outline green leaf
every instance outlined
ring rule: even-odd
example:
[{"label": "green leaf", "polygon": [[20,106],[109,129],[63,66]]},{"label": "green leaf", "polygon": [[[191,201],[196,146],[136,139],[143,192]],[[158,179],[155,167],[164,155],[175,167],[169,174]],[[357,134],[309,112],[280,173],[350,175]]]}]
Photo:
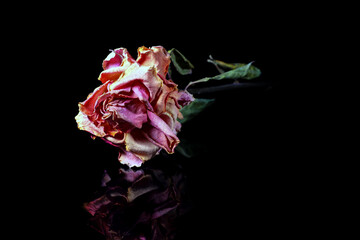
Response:
[{"label": "green leaf", "polygon": [[196,81],[190,82],[185,89],[186,89],[190,86],[197,83],[206,82],[210,80],[214,80],[233,79],[240,79],[238,78],[249,80],[253,79],[260,76],[261,72],[259,69],[253,66],[252,65],[253,61],[248,64],[238,64],[239,67],[236,68],[220,74],[213,77],[206,77]]},{"label": "green leaf", "polygon": [[180,111],[182,114],[183,115],[183,119],[179,119],[180,124],[181,123],[184,123],[195,117],[197,115],[212,104],[215,100],[216,99],[206,99],[196,98],[195,100],[188,105],[182,108]]},{"label": "green leaf", "polygon": [[171,59],[172,62],[178,72],[182,75],[187,75],[192,73],[192,69],[195,67],[192,64],[184,55],[180,53],[177,49],[174,48],[167,52],[169,52]]}]

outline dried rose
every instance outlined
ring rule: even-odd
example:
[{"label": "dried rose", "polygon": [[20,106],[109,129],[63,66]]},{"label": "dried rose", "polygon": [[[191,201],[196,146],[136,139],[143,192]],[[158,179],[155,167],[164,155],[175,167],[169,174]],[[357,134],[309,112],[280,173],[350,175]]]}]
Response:
[{"label": "dried rose", "polygon": [[195,99],[187,92],[178,90],[177,86],[173,81],[166,78],[170,61],[170,55],[162,46],[152,47],[153,48],[139,47],[138,52],[138,57],[135,61],[124,47],[111,52],[103,62],[103,70],[98,78],[103,84],[94,90],[84,102],[79,103],[79,113],[76,117],[78,128],[90,132],[94,137],[99,137],[120,149],[119,161],[131,167],[136,166],[141,166],[143,162],[149,160],[163,148],[169,153],[173,153],[175,148],[180,142],[176,135],[180,131],[181,125],[177,120],[183,118],[180,109]]}]

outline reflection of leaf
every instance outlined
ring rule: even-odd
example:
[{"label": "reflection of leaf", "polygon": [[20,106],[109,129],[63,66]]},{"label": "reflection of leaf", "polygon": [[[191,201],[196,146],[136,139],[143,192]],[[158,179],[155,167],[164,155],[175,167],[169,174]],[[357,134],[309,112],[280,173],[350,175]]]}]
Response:
[{"label": "reflection of leaf", "polygon": [[193,118],[201,112],[212,104],[215,100],[216,99],[206,99],[196,98],[195,100],[188,105],[184,107],[180,110],[183,116],[183,119],[179,119],[180,124],[181,123],[184,123]]},{"label": "reflection of leaf", "polygon": [[175,149],[176,150],[182,155],[185,157],[190,158],[194,156],[194,152],[193,145],[189,144],[182,139],[181,139],[180,143],[178,145]]},{"label": "reflection of leaf", "polygon": [[198,143],[190,142],[187,139],[181,138],[180,142],[176,148],[174,149],[176,150],[182,155],[187,158],[190,158],[200,154],[206,151],[206,146]]},{"label": "reflection of leaf", "polygon": [[239,78],[243,79],[250,80],[257,77],[261,74],[260,70],[257,68],[252,66],[252,62],[248,63],[250,64],[243,64],[239,65],[240,67],[227,71],[213,77],[206,77],[196,81],[190,82],[185,89],[186,89],[190,86],[197,83],[206,82],[210,80],[214,80],[233,79],[239,79]]},{"label": "reflection of leaf", "polygon": [[191,74],[194,67],[190,61],[182,54],[176,49],[174,48],[169,51],[168,51],[170,55],[172,63],[173,63],[177,71],[182,75],[184,75]]}]

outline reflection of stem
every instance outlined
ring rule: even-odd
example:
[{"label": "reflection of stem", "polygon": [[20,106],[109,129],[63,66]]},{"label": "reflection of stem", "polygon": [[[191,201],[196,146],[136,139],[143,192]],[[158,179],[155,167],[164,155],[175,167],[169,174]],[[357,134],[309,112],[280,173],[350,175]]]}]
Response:
[{"label": "reflection of stem", "polygon": [[259,82],[255,83],[251,82],[234,82],[234,83],[217,86],[200,88],[187,89],[187,91],[193,94],[201,94],[218,92],[222,91],[235,89],[242,88],[262,87],[270,87],[269,84],[270,83],[263,82]]}]

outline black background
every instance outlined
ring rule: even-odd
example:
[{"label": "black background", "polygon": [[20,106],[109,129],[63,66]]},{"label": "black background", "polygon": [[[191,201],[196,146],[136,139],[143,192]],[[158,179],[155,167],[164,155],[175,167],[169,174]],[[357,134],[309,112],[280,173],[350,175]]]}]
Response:
[{"label": "black background", "polygon": [[[258,237],[277,237],[285,234],[284,230],[292,227],[288,213],[291,185],[288,181],[292,169],[282,151],[286,146],[284,139],[284,126],[286,120],[280,99],[277,64],[279,59],[279,41],[274,31],[269,31],[268,26],[254,22],[250,25],[234,28],[208,23],[204,25],[194,25],[181,33],[174,27],[155,28],[131,34],[123,29],[105,29],[78,21],[73,25],[68,25],[59,32],[52,32],[57,40],[46,52],[38,69],[47,68],[39,85],[48,88],[39,95],[33,97],[33,101],[43,104],[42,116],[46,116],[46,120],[36,121],[36,130],[41,137],[35,139],[37,147],[30,150],[36,157],[36,161],[28,163],[33,170],[23,188],[31,188],[31,195],[26,197],[28,204],[20,205],[22,222],[31,223],[31,230],[44,237],[54,235],[69,239],[103,239],[100,235],[87,225],[88,214],[83,208],[83,203],[92,200],[93,194],[98,188],[104,169],[117,166],[117,150],[100,140],[92,140],[87,132],[78,130],[74,118],[78,112],[77,104],[85,99],[100,83],[97,78],[102,69],[102,60],[109,54],[109,50],[125,46],[136,59],[138,47],[162,45],[168,50],[175,47],[190,60],[195,67],[193,74],[186,77],[173,78],[173,82],[199,79],[217,74],[215,67],[206,61],[210,55],[217,59],[227,62],[241,62],[246,63],[254,61],[254,65],[261,69],[262,74],[258,81],[267,82],[272,88],[255,88],[239,89],[200,96],[217,99],[215,104],[190,122],[183,125],[181,134],[195,142],[207,146],[207,151],[196,157],[182,160],[185,171],[188,177],[188,190],[194,207],[191,212],[182,219],[178,239],[205,239],[209,237],[223,239],[245,236]],[[146,40],[152,30],[156,40]],[[42,99],[47,99],[48,106]]]}]

